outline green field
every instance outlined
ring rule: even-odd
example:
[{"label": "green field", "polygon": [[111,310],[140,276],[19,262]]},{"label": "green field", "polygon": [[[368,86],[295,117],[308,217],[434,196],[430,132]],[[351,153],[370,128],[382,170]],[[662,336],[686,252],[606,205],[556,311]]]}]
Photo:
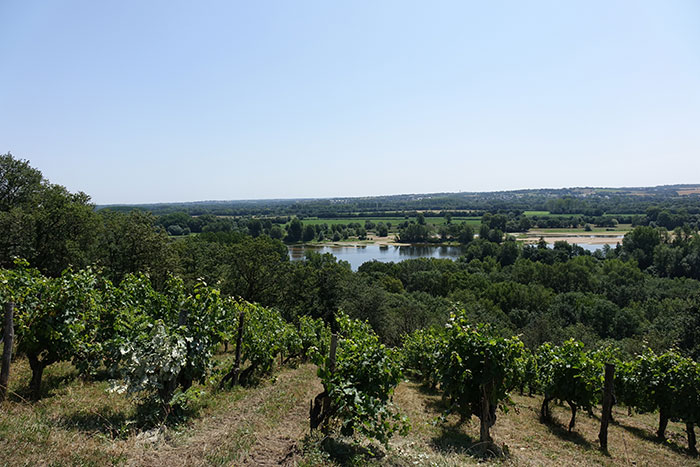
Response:
[{"label": "green field", "polygon": [[572,214],[554,214],[548,211],[523,211],[524,215],[529,217],[536,216],[541,217],[564,218],[569,218],[575,216],[580,216],[584,215],[580,213]]},{"label": "green field", "polygon": [[531,233],[535,232],[549,234],[579,234],[583,235],[598,234],[625,234],[631,230],[631,224],[620,224],[614,228],[594,228],[590,231],[586,231],[582,228],[574,229],[554,228],[550,229],[534,229],[530,231]]},{"label": "green field", "polygon": [[[392,229],[396,227],[399,223],[406,221],[416,221],[416,217],[400,217],[352,217],[344,218],[322,219],[314,217],[302,219],[302,223],[311,225],[328,224],[328,225],[345,224],[356,222],[364,226],[365,221],[369,220],[375,223],[382,222],[392,224]],[[452,217],[452,223],[459,223],[466,222],[470,225],[478,226],[481,222],[481,217]],[[425,217],[426,223],[434,225],[442,225],[446,223],[445,217]]]}]

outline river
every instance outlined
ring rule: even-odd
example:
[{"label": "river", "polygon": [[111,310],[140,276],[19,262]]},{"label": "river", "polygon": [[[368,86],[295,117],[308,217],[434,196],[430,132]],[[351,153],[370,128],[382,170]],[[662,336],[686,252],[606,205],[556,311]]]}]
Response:
[{"label": "river", "polygon": [[[322,253],[331,253],[339,260],[347,261],[355,272],[363,263],[374,260],[385,262],[397,262],[402,260],[426,257],[431,258],[443,258],[455,260],[463,254],[464,247],[454,246],[411,245],[413,246],[359,245],[361,246],[289,246],[289,256],[292,261],[304,260],[307,251]],[[592,252],[602,248],[603,244],[579,244],[585,249]]]}]

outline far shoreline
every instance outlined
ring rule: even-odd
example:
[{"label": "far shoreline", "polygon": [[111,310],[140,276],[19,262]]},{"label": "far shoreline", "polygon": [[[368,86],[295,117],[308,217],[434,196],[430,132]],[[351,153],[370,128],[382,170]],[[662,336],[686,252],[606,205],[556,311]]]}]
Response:
[{"label": "far shoreline", "polygon": [[[562,241],[572,244],[601,245],[609,245],[612,247],[621,244],[624,236],[627,232],[611,232],[607,233],[599,233],[587,234],[583,233],[569,234],[533,234],[521,233],[522,237],[515,237],[515,240],[527,245],[537,244],[541,238],[549,245]],[[296,243],[286,245],[290,248],[308,247],[313,248],[337,248],[352,247],[359,248],[367,246],[392,247],[430,246],[435,247],[452,247],[467,246],[454,242],[445,242],[405,243],[393,241],[391,236],[387,237],[375,237],[369,236],[367,240],[330,241],[316,242]]]}]

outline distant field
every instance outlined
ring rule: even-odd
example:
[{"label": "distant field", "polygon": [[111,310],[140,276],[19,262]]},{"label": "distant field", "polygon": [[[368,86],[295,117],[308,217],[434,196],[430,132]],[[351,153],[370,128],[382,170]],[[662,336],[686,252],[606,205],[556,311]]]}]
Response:
[{"label": "distant field", "polygon": [[336,218],[330,219],[308,218],[301,219],[303,224],[314,225],[326,224],[330,225],[345,224],[356,222],[364,225],[365,221],[369,220],[375,223],[382,222],[386,223],[389,222],[395,225],[406,220],[404,217],[385,217],[381,218],[359,217],[355,217],[351,218]]},{"label": "distant field", "polygon": [[[416,221],[416,217],[401,217],[383,217],[379,218],[369,217],[360,217],[338,218],[329,219],[309,218],[302,219],[302,223],[311,225],[328,224],[328,225],[345,224],[356,222],[364,226],[365,221],[369,220],[375,224],[379,222],[391,223],[393,228],[405,221]],[[452,217],[452,223],[461,223],[466,221],[470,225],[479,225],[481,221],[481,217]],[[445,217],[426,217],[426,223],[436,225],[441,225],[446,223]]]},{"label": "distant field", "polygon": [[524,215],[531,217],[534,216],[544,217],[544,216],[548,217],[559,218],[567,218],[575,216],[582,215],[581,213],[569,214],[554,214],[548,211],[524,211]]},{"label": "distant field", "polygon": [[582,228],[574,229],[555,228],[551,229],[532,229],[529,233],[564,234],[572,233],[584,235],[591,234],[623,234],[629,232],[631,229],[631,224],[620,224],[615,228],[594,228],[590,231],[586,231]]}]

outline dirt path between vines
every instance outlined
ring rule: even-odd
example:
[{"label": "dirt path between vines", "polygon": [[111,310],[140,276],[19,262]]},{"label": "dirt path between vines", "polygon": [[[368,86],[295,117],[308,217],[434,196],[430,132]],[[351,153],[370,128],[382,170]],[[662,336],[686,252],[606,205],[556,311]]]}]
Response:
[{"label": "dirt path between vines", "polygon": [[154,442],[148,439],[140,441],[130,451],[129,465],[169,466],[180,465],[194,466],[207,465],[293,465],[298,454],[297,444],[308,431],[308,419],[309,401],[323,389],[316,375],[316,367],[307,363],[294,369],[285,369],[276,375],[276,380],[257,387],[233,390],[230,398],[225,398],[215,407],[210,407],[184,433],[172,435],[166,434]]}]

